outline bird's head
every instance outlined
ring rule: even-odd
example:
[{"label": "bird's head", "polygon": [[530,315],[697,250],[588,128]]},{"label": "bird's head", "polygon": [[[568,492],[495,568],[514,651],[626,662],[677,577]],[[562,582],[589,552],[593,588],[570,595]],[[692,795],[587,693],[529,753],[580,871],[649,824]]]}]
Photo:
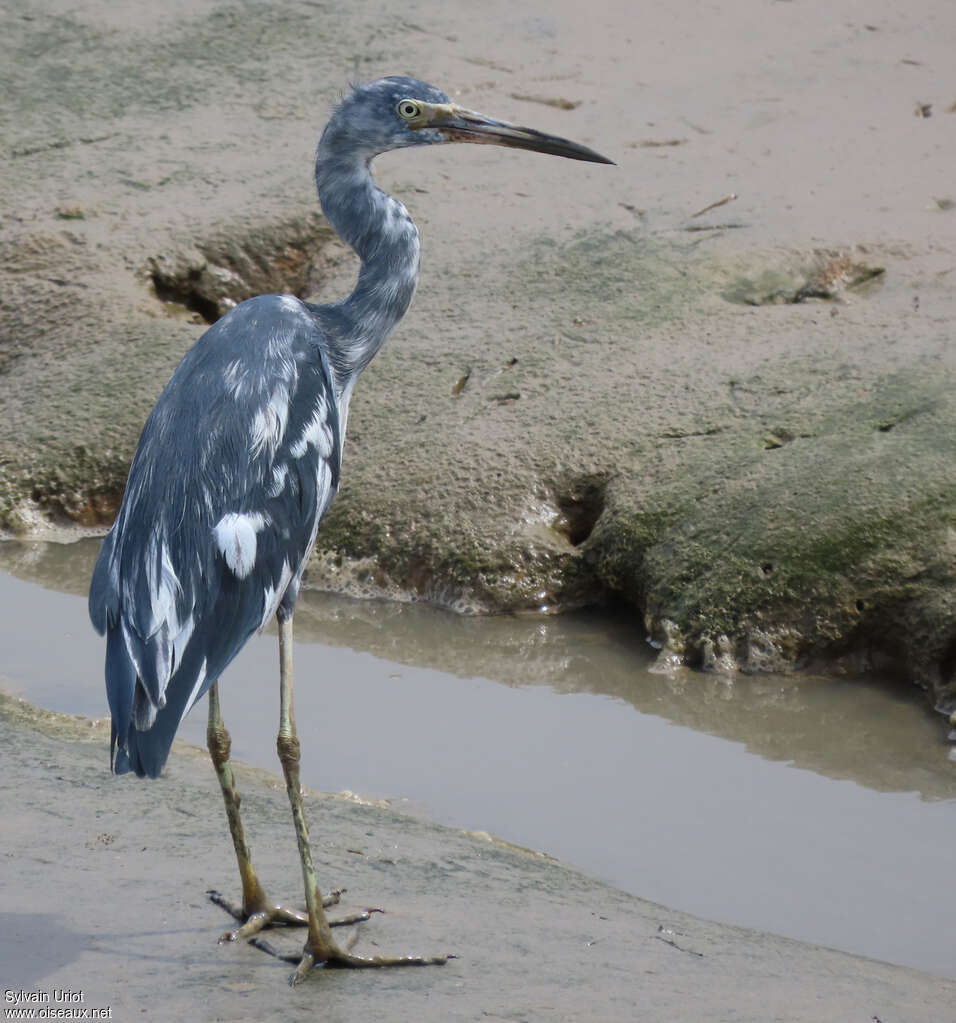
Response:
[{"label": "bird's head", "polygon": [[323,134],[320,145],[327,148],[347,148],[361,153],[368,159],[386,151],[414,146],[459,142],[482,143],[530,150],[585,161],[609,164],[613,162],[590,149],[569,140],[491,118],[454,104],[444,92],[426,83],[405,76],[390,76],[365,85],[354,87],[334,112]]}]

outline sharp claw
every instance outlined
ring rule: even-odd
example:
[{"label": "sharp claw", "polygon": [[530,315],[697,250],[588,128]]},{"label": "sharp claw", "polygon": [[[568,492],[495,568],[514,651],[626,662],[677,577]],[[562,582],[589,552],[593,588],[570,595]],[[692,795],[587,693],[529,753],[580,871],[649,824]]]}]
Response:
[{"label": "sharp claw", "polygon": [[323,897],[322,902],[323,908],[327,908],[331,906],[336,905],[340,902],[341,896],[347,892],[347,888],[338,888],[332,890]]},{"label": "sharp claw", "polygon": [[312,952],[305,950],[295,970],[289,979],[290,986],[295,986],[300,983],[305,979],[315,963],[315,958]]},{"label": "sharp claw", "polygon": [[329,926],[333,927],[340,926],[345,926],[366,921],[370,919],[371,910],[362,910],[340,917],[328,919]]}]

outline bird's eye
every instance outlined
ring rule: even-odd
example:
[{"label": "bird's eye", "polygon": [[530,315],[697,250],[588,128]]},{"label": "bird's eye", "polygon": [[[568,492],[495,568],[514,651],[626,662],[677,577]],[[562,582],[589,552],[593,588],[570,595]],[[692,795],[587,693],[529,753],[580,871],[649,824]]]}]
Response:
[{"label": "bird's eye", "polygon": [[404,99],[398,103],[397,110],[400,116],[406,120],[412,120],[419,116],[421,112],[421,108],[419,104],[412,100]]}]

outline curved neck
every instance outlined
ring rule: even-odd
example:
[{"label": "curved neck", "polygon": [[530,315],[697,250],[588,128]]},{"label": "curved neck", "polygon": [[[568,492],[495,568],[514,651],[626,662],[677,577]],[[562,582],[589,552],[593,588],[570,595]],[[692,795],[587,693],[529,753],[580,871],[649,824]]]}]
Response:
[{"label": "curved neck", "polygon": [[376,187],[370,172],[368,157],[361,153],[345,157],[327,152],[320,141],[316,159],[315,176],[321,206],[326,217],[341,238],[355,250],[362,263],[356,288],[348,298],[322,309],[334,326],[333,335],[335,344],[329,356],[344,388],[366,367],[409,307],[417,285],[419,266],[419,239],[416,227],[402,204]]}]

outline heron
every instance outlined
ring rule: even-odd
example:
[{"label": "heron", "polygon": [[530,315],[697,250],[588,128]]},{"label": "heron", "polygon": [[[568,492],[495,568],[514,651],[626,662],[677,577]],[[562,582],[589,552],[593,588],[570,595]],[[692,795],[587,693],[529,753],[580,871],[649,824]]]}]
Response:
[{"label": "heron", "polygon": [[[242,906],[215,897],[240,923],[219,940],[252,939],[269,924],[305,925],[307,937],[290,982],[300,983],[315,965],[363,967],[441,964],[448,956],[359,956],[333,938],[328,909],[338,893],[323,898],[312,857],[299,780],[300,747],[293,711],[293,612],[320,521],[338,489],[350,399],[357,380],[410,306],[419,275],[419,234],[404,205],[375,186],[369,167],[374,157],[392,150],[453,142],[492,144],[609,165],[613,162],[581,144],[475,113],[452,102],[441,89],[406,76],[391,76],[352,88],[333,111],[316,147],[315,180],[321,207],[330,225],[360,258],[359,280],[349,296],[328,305],[311,304],[291,295],[263,295],[241,302],[209,328],[183,358],[162,391],[142,430],[116,520],[105,538],[92,577],[88,606],[93,627],[106,638],[105,677],[111,719],[110,770],[155,779],[164,767],[177,729],[189,710],[208,692],[207,746],[220,783],[241,882]],[[304,912],[270,900],[256,875],[239,810],[240,799],[230,761],[231,740],[221,717],[219,679],[250,637],[276,616],[279,645],[279,725],[277,743],[297,838],[305,896]]]}]

